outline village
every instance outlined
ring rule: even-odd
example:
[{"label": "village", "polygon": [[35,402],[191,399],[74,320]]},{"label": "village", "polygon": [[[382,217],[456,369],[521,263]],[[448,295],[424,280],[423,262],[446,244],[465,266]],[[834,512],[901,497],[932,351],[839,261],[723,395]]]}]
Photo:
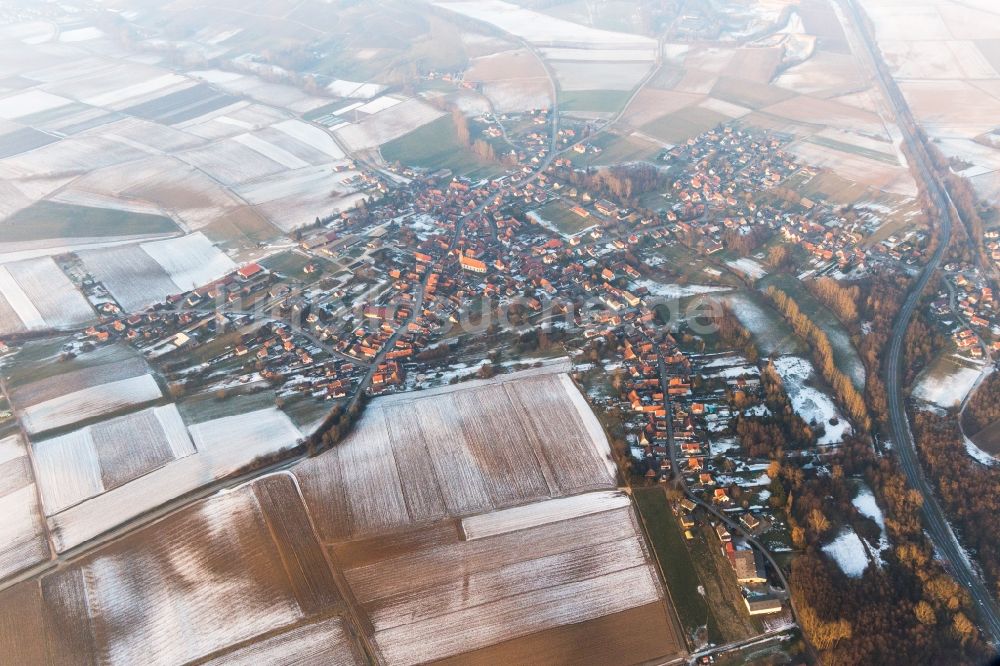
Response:
[{"label": "village", "polygon": [[[446,172],[394,168],[402,183],[365,171],[368,199],[362,205],[295,232],[296,246],[242,266],[212,284],[173,295],[144,312],[128,312],[73,254],[60,258],[60,265],[103,316],[64,348],[66,358],[99,345],[129,343],[161,372],[175,398],[211,394],[220,398],[266,390],[318,421],[331,403],[348,407],[359,399],[483,376],[485,367],[538,361],[525,351],[542,348],[541,336],[558,341],[558,349],[585,357],[588,351],[615,357],[620,385],[599,408],[619,412],[626,443],[618,462],[633,485],[656,485],[677,477],[681,491],[670,503],[684,540],[725,563],[741,608],[756,630],[792,625],[782,570],[793,547],[781,499],[768,473],[772,463],[739,439],[738,423],[769,416],[760,366],[728,348],[705,350],[690,333],[691,310],[731,291],[751,288],[777,269],[799,277],[859,275],[875,264],[905,268],[923,252],[927,237],[920,233],[868,243],[875,229],[871,214],[840,210],[795,195],[787,181],[816,175],[782,150],[782,137],[727,124],[664,152],[657,165],[625,165],[601,170],[577,167],[573,159],[594,150],[583,136],[593,129],[559,130],[553,142],[544,132],[553,122],[545,113],[531,113],[520,135],[501,131],[500,119],[484,118],[484,136],[518,142],[506,175],[476,181]],[[990,290],[957,269],[949,274],[951,294],[934,302],[933,311],[961,349],[974,358],[997,348],[996,312]],[[789,451],[788,459],[805,471],[817,471],[848,425],[839,413],[813,426],[821,437]],[[505,359],[490,351],[498,346],[507,349]]]}]

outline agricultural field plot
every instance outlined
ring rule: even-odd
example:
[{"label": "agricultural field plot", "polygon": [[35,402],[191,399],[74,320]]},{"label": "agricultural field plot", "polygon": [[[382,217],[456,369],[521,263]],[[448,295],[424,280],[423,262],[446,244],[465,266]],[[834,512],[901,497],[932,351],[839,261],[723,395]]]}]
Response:
[{"label": "agricultural field plot", "polygon": [[190,87],[174,92],[122,109],[122,113],[168,125],[176,124],[195,119],[209,113],[232,105],[240,100],[236,97],[225,94],[206,84],[196,84]]},{"label": "agricultural field plot", "polygon": [[[600,492],[595,500],[584,495],[573,499],[574,507],[566,506],[567,500],[552,500],[512,510],[467,519],[496,528],[470,540],[449,539],[442,532],[435,543],[417,543],[401,549],[373,547],[362,561],[356,561],[344,571],[354,597],[375,628],[374,640],[384,662],[390,664],[421,663],[490,647],[494,656],[520,650],[517,639],[573,623],[598,629],[602,618],[636,608],[648,609],[628,631],[637,635],[654,627],[661,629],[656,644],[643,646],[648,651],[638,661],[660,656],[673,656],[683,651],[681,640],[664,613],[663,593],[627,498]],[[635,662],[637,657],[628,650],[613,657],[606,663]],[[554,502],[563,506],[553,512],[546,506]],[[524,519],[530,513],[536,520]]]},{"label": "agricultural field plot", "polygon": [[4,516],[0,528],[0,579],[50,557],[50,550],[36,494],[35,480],[27,450],[21,438],[15,435],[0,439],[0,515]]},{"label": "agricultural field plot", "polygon": [[61,553],[186,493],[193,491],[216,479],[223,478],[243,468],[258,458],[296,447],[301,439],[301,433],[284,413],[273,406],[250,412],[210,420],[187,426],[195,452],[169,461],[145,474],[48,517],[56,549]]},{"label": "agricultural field plot", "polygon": [[487,0],[482,2],[454,1],[438,1],[435,5],[477,20],[485,22],[527,41],[544,46],[571,47],[594,49],[609,49],[615,51],[634,49],[648,53],[656,48],[655,40],[644,36],[594,28],[519,7],[514,4],[500,0]]},{"label": "agricultural field plot", "polygon": [[[383,398],[370,405],[355,430],[335,449],[299,465],[295,471],[323,539],[340,540],[383,533],[450,516],[460,516],[519,505],[531,501],[613,487],[615,475],[606,438],[591,410],[567,375],[552,374],[558,367],[543,374],[518,373],[486,381]],[[395,460],[396,466],[386,466],[385,460]]]},{"label": "agricultural field plot", "polygon": [[78,254],[93,276],[109,290],[125,311],[138,311],[163,300],[169,295],[182,293],[211,282],[235,270],[236,266],[231,259],[216,248],[201,231],[187,236],[120,247],[83,251]]},{"label": "agricultural field plot", "polygon": [[482,87],[482,92],[490,101],[498,113],[525,111],[550,107],[552,103],[549,77],[542,63],[527,49],[517,49],[481,57],[473,60],[463,76],[466,81],[479,83]]},{"label": "agricultural field plot", "polygon": [[142,476],[174,460],[196,453],[189,435],[175,404],[147,409],[91,425],[64,435],[33,442],[33,449],[39,476],[39,484],[46,513],[50,515]]},{"label": "agricultural field plot", "polygon": [[432,170],[447,168],[457,173],[469,176],[473,174],[493,174],[501,169],[496,164],[483,161],[459,143],[452,120],[448,117],[443,116],[418,129],[383,145],[380,151],[383,160],[389,163],[399,163]]},{"label": "agricultural field plot", "polygon": [[975,385],[982,374],[989,371],[983,364],[962,358],[948,350],[940,354],[920,375],[915,382],[911,397],[945,409],[949,409],[960,405]]},{"label": "agricultural field plot", "polygon": [[236,189],[242,197],[255,206],[254,210],[275,226],[286,231],[311,223],[316,218],[350,209],[366,197],[350,181],[359,175],[356,171],[336,171],[330,166],[310,167],[249,182]]},{"label": "agricultural field plot", "polygon": [[25,127],[0,134],[0,159],[20,154],[57,141],[59,137],[29,127]]},{"label": "agricultural field plot", "polygon": [[362,150],[376,147],[403,136],[443,116],[442,112],[417,99],[409,99],[401,103],[335,130],[336,137],[352,151]]},{"label": "agricultural field plot", "polygon": [[[259,649],[258,658],[283,646],[289,650],[286,656],[333,655],[343,663],[358,663],[359,649],[343,623],[336,618],[320,619],[343,607],[331,572],[314,537],[293,482],[287,475],[275,475],[210,498],[101,549],[73,565],[42,577],[29,591],[20,586],[0,596],[0,646],[17,654],[48,653],[59,663],[96,662],[111,664],[176,664],[214,657],[217,663],[242,663]],[[323,638],[325,644],[314,645],[304,637]],[[231,616],[237,608],[242,620],[234,623]]]},{"label": "agricultural field plot", "polygon": [[149,374],[113,381],[78,390],[70,391],[56,397],[33,404],[24,408],[21,413],[22,424],[27,432],[35,434],[72,425],[78,422],[118,411],[125,408],[151,402],[160,398],[162,393],[155,379]]},{"label": "agricultural field plot", "polygon": [[633,89],[651,69],[651,63],[615,62],[608,63],[585,61],[580,62],[570,61],[555,61],[553,65],[561,90],[571,91],[580,90],[614,90],[627,91]]},{"label": "agricultural field plot", "polygon": [[96,320],[95,312],[81,293],[50,257],[43,257],[0,265],[0,333],[20,332],[26,330],[37,330],[71,328]]},{"label": "agricultural field plot", "polygon": [[[108,197],[119,208],[89,206],[63,201],[42,201],[20,210],[0,223],[0,242],[6,243],[45,240],[57,240],[65,243],[77,239],[130,237],[176,233],[180,230],[173,221],[162,215],[126,209],[128,205]],[[84,198],[81,193],[74,198],[78,201]]]},{"label": "agricultural field plot", "polygon": [[178,158],[204,172],[227,186],[231,187],[247,181],[272,175],[294,167],[290,167],[261,152],[259,144],[256,148],[244,144],[236,137],[232,137],[179,154]]},{"label": "agricultural field plot", "polygon": [[728,121],[730,117],[706,108],[687,107],[655,119],[641,128],[643,133],[672,144],[676,144],[685,141]]},{"label": "agricultural field plot", "polygon": [[204,662],[206,666],[256,666],[263,663],[283,663],[293,658],[304,664],[312,663],[333,666],[361,666],[365,663],[355,642],[349,635],[346,622],[338,616],[292,629],[272,637],[256,641],[249,645]]},{"label": "agricultural field plot", "polygon": [[[58,195],[61,200],[70,201],[103,200],[103,205],[125,210],[141,206],[158,210],[184,223],[189,230],[198,231],[221,219],[244,216],[254,217],[253,212],[223,186],[204,173],[174,157],[156,156],[126,165],[117,165],[82,176],[64,189]],[[128,226],[117,231],[109,225],[106,233],[126,236],[132,228]],[[129,216],[130,223],[135,224],[135,216]]]}]

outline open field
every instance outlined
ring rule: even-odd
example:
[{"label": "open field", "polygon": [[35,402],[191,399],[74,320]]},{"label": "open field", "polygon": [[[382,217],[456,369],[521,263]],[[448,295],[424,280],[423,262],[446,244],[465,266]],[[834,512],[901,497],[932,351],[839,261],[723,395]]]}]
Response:
[{"label": "open field", "polygon": [[367,116],[358,122],[342,126],[335,131],[336,137],[354,151],[367,149],[376,147],[403,136],[429,123],[442,116],[442,112],[417,99],[410,99],[372,115]]},{"label": "open field", "polygon": [[21,413],[22,423],[27,431],[34,434],[71,425],[80,421],[111,413],[129,406],[138,405],[156,400],[161,397],[161,390],[151,375],[147,374],[120,380],[112,381],[91,387],[66,393],[54,398],[40,402],[24,408]]},{"label": "open field", "polygon": [[583,111],[607,113],[615,113],[621,109],[629,97],[630,88],[616,89],[596,89],[578,88],[571,90],[561,89],[559,97],[560,110],[569,112],[576,111]]},{"label": "open field", "polygon": [[162,216],[128,211],[43,201],[21,210],[6,219],[0,226],[0,242],[12,242],[48,239],[88,238],[170,233],[179,231],[176,224],[168,218]]},{"label": "open field", "polygon": [[482,161],[466,148],[459,143],[451,117],[442,116],[418,129],[383,145],[381,149],[381,155],[386,162],[392,163],[399,162],[403,164],[434,170],[447,168],[458,174],[469,175],[477,173],[490,174],[501,170],[500,166]]},{"label": "open field", "polygon": [[[189,425],[188,432],[196,450],[190,453],[178,445],[179,452],[187,455],[178,456],[134,479],[57,513],[49,515],[49,523],[57,549],[61,552],[96,536],[126,521],[210,482],[238,471],[256,458],[295,447],[302,435],[286,415],[273,406],[251,412],[223,417]],[[180,441],[180,432],[173,435]]]},{"label": "open field", "polygon": [[28,453],[20,436],[14,435],[0,439],[0,514],[3,518],[0,528],[0,579],[49,557],[50,551],[36,493],[35,482]]},{"label": "open field", "polygon": [[58,437],[34,442],[33,447],[46,514],[51,515],[106,491],[122,485],[182,457],[194,454],[195,450],[184,424],[175,406],[171,405],[151,408],[95,424]]},{"label": "open field", "polygon": [[710,639],[718,637],[718,626],[711,609],[698,591],[699,579],[677,523],[668,504],[664,491],[660,488],[636,489],[634,494],[636,505],[658,560],[686,636],[693,636],[701,626],[707,626]]},{"label": "open field", "polygon": [[[20,629],[19,655],[32,648],[57,654],[67,651],[78,659],[113,664],[172,664],[217,655],[222,663],[240,663],[248,657],[245,651],[233,653],[230,659],[221,658],[230,648],[317,615],[337,611],[341,604],[331,573],[314,538],[294,485],[286,474],[266,478],[202,502],[100,550],[79,563],[44,576],[31,594],[16,587],[1,600],[0,644],[7,650]],[[268,635],[259,646],[263,655],[283,644],[291,654],[328,653],[355,664],[356,650],[342,624],[334,620],[288,634]],[[323,648],[304,644],[302,633],[334,641]],[[8,616],[13,599],[19,602],[20,617]],[[238,608],[242,621],[232,623],[232,613]],[[45,626],[48,630],[24,632],[28,627]]]},{"label": "open field", "polygon": [[234,270],[236,266],[231,259],[213,246],[204,233],[198,232],[187,236],[132,245],[79,252],[80,256],[94,277],[105,285],[125,311],[138,311],[163,300],[169,295],[181,293],[206,284]]},{"label": "open field", "polygon": [[530,216],[549,228],[553,228],[565,236],[574,236],[600,223],[599,219],[593,216],[584,217],[573,211],[567,202],[555,200],[532,212]]},{"label": "open field", "polygon": [[[340,540],[385,532],[450,516],[460,516],[513,506],[531,501],[612,487],[615,474],[603,432],[571,380],[565,375],[544,374],[525,378],[511,374],[488,381],[383,398],[369,406],[360,422],[344,442],[322,456],[306,461],[295,470],[321,535],[328,540]],[[326,487],[342,487],[343,491],[330,498]],[[575,461],[572,465],[561,464],[567,456]],[[395,459],[397,465],[386,467],[385,460]]]},{"label": "open field", "polygon": [[632,34],[596,29],[523,8],[501,0],[489,0],[481,2],[437,2],[436,5],[472,18],[483,21],[525,40],[539,45],[619,50],[628,49],[637,49],[647,53],[655,47],[655,41],[650,38]]},{"label": "open field", "polygon": [[26,330],[58,329],[75,327],[96,320],[95,312],[83,295],[72,283],[50,257],[43,257],[0,265],[0,333],[20,332]]},{"label": "open field", "polygon": [[675,144],[683,142],[728,121],[729,117],[706,108],[688,107],[668,114],[651,121],[642,127],[642,132],[668,143]]}]

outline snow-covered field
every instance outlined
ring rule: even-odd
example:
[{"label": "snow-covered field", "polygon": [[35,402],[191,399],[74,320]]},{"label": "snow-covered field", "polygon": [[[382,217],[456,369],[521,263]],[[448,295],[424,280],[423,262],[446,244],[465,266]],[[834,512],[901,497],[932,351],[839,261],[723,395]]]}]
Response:
[{"label": "snow-covered field", "polygon": [[656,48],[656,42],[650,38],[632,34],[597,29],[561,19],[520,7],[514,4],[500,0],[482,0],[475,2],[464,1],[454,2],[435,2],[438,6],[472,18],[486,22],[527,41],[546,46],[576,46],[594,49],[604,48],[616,51],[633,48],[646,52]]},{"label": "snow-covered field", "polygon": [[953,359],[942,357],[934,362],[922,375],[912,392],[912,397],[947,409],[961,404],[978,380],[980,375],[984,371],[982,366],[970,365],[969,361]]},{"label": "snow-covered field", "polygon": [[860,577],[869,563],[868,558],[860,537],[850,528],[844,528],[834,541],[822,547],[824,552],[835,560],[843,572],[850,577]]},{"label": "snow-covered field", "polygon": [[417,99],[409,99],[383,111],[367,117],[359,122],[346,125],[337,129],[335,133],[338,139],[352,150],[362,150],[376,147],[410,132],[440,117],[442,112]]},{"label": "snow-covered field", "polygon": [[89,426],[55,438],[34,442],[33,448],[39,475],[39,484],[46,513],[50,515],[139,477],[176,459],[195,453],[194,446],[174,404],[144,410]]},{"label": "snow-covered field", "polygon": [[689,284],[682,285],[676,284],[666,284],[648,279],[639,279],[635,284],[640,287],[645,287],[652,296],[656,297],[674,299],[702,294],[728,291],[728,287],[722,287],[705,285]]},{"label": "snow-covered field", "polygon": [[427,662],[572,622],[582,622],[659,600],[663,596],[629,507],[602,512],[472,540],[425,545],[418,553],[406,553],[345,572],[349,585],[360,603],[373,609],[369,616],[376,630],[375,640],[388,664]]},{"label": "snow-covered field", "polygon": [[0,440],[0,578],[47,558],[50,553],[35,487],[31,464],[20,436],[12,435]]},{"label": "snow-covered field", "polygon": [[[774,360],[775,369],[781,377],[795,412],[808,424],[814,423],[825,427],[825,433],[817,442],[821,445],[839,444],[850,431],[850,425],[827,394],[805,384],[815,374],[812,364],[804,358],[792,356],[782,356]],[[837,418],[837,425],[831,425],[830,420]]]},{"label": "snow-covered field", "polygon": [[183,292],[208,283],[219,278],[236,269],[232,260],[220,251],[202,233],[198,232],[186,236],[141,244],[141,248],[163,268],[177,287]]},{"label": "snow-covered field", "polygon": [[[285,567],[264,523],[252,487],[244,487],[212,498],[171,521],[169,530],[153,531],[145,542],[130,541],[133,547],[125,552],[101,552],[77,568],[67,570],[64,575],[87,580],[86,607],[79,611],[93,609],[96,634],[102,637],[104,659],[109,663],[171,664],[189,661],[302,619],[303,614],[282,573]],[[233,612],[239,612],[239,621],[233,621]]]},{"label": "snow-covered field", "polygon": [[[313,504],[318,530],[333,539],[362,536],[437,519],[493,511],[545,498],[613,487],[614,470],[604,433],[583,397],[567,375],[549,372],[504,374],[488,381],[473,382],[381,398],[370,405],[352,433],[336,449],[301,464],[295,471],[307,500],[318,498],[331,483],[344,485],[345,495]],[[574,464],[558,463],[571,458]]]},{"label": "snow-covered field", "polygon": [[152,401],[161,397],[161,390],[151,375],[147,374],[115,381],[75,391],[37,403],[23,409],[21,416],[24,427],[29,433],[38,433],[53,429],[67,426],[86,419],[95,417],[127,407]]},{"label": "snow-covered field", "polygon": [[609,90],[628,91],[635,87],[650,70],[652,62],[615,62],[605,63],[589,61],[582,62],[558,61],[552,64],[561,89],[566,91],[585,90]]},{"label": "snow-covered field", "polygon": [[186,236],[126,246],[79,252],[79,255],[94,277],[108,289],[126,312],[138,311],[163,300],[169,295],[181,293],[209,283],[236,269],[235,263],[218,249],[200,231]]},{"label": "snow-covered field", "polygon": [[164,503],[242,468],[256,458],[295,446],[302,435],[286,415],[275,407],[217,419],[189,426],[188,430],[197,452],[173,460],[135,479],[49,517],[57,550],[62,552]]},{"label": "snow-covered field", "polygon": [[0,315],[0,333],[42,329],[75,327],[96,319],[95,313],[83,296],[50,257],[41,257],[0,265],[0,299],[6,303],[0,305],[0,312],[6,312],[8,306],[16,315],[17,322],[7,316]]},{"label": "snow-covered field", "polygon": [[753,279],[760,279],[767,275],[766,271],[759,263],[751,259],[743,257],[737,260],[732,260],[725,262],[728,266],[744,274]]},{"label": "snow-covered field", "polygon": [[544,525],[586,515],[608,511],[629,506],[630,498],[620,491],[603,491],[544,501],[532,504],[466,518],[462,520],[462,528],[467,540],[472,540]]}]

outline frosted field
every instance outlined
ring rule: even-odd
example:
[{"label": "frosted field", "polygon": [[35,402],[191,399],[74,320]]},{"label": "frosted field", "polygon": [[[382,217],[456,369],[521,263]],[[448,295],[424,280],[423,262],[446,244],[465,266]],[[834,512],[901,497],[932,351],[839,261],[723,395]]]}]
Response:
[{"label": "frosted field", "polygon": [[438,6],[474,19],[486,22],[527,41],[542,45],[561,46],[578,46],[588,48],[605,48],[615,50],[634,48],[647,51],[657,48],[655,40],[637,35],[596,29],[523,8],[501,0],[484,0],[477,2],[435,2]]},{"label": "frosted field", "polygon": [[760,279],[767,275],[763,267],[757,262],[746,257],[735,260],[727,261],[726,264],[730,267],[754,279]]},{"label": "frosted field", "polygon": [[23,426],[30,433],[37,433],[70,425],[79,421],[112,412],[122,408],[152,401],[161,397],[161,390],[151,375],[141,375],[75,391],[24,408],[21,415]]},{"label": "frosted field", "polygon": [[11,120],[25,116],[61,107],[71,103],[70,99],[38,89],[32,89],[0,98],[0,118]]},{"label": "frosted field", "polygon": [[345,628],[345,621],[335,617],[293,629],[273,637],[257,641],[250,645],[206,662],[206,666],[257,666],[261,664],[279,664],[293,658],[300,664],[323,664],[329,666],[361,666],[364,662],[352,645],[350,637]]},{"label": "frosted field", "polygon": [[547,60],[619,62],[653,61],[656,57],[656,50],[634,49],[602,49],[598,50],[565,48],[541,48],[541,52]]},{"label": "frosted field", "polygon": [[141,244],[140,247],[164,269],[173,281],[183,292],[208,283],[219,278],[236,269],[236,265],[224,254],[215,247],[201,232],[181,237]]},{"label": "frosted field", "polygon": [[954,407],[962,403],[975,384],[984,369],[978,365],[968,366],[970,362],[946,356],[941,356],[923,372],[912,392],[913,397],[946,409]]},{"label": "frosted field", "polygon": [[319,128],[301,121],[293,119],[274,124],[274,128],[284,133],[299,142],[322,152],[329,157],[338,160],[344,158],[344,153],[329,134],[325,131]]},{"label": "frosted field", "polygon": [[498,81],[483,84],[483,93],[494,105],[497,111],[503,113],[525,111],[550,108],[552,103],[550,86],[547,80],[535,80],[531,81],[506,83]]},{"label": "frosted field", "polygon": [[462,530],[467,540],[474,540],[554,523],[576,517],[609,511],[630,506],[630,497],[619,491],[605,491],[585,494],[539,502],[532,504],[466,518],[462,520]]},{"label": "frosted field", "polygon": [[336,137],[351,150],[362,150],[376,147],[410,132],[442,116],[442,112],[416,99],[410,99],[377,114],[365,118],[359,122],[338,128],[335,132]]},{"label": "frosted field", "polygon": [[651,67],[650,63],[617,62],[607,63],[556,61],[553,66],[562,89],[567,91],[582,90],[616,90],[627,91],[635,87],[649,71]]},{"label": "frosted field", "polygon": [[49,557],[50,553],[44,525],[38,504],[31,464],[27,451],[20,437],[16,435],[0,439],[0,535],[0,579]]},{"label": "frosted field", "polygon": [[[27,330],[55,329],[76,327],[96,319],[95,313],[87,301],[51,258],[45,257],[0,265],[0,300],[5,301],[0,306],[0,333]],[[10,317],[9,309],[16,315],[17,323]]]},{"label": "frosted field", "polygon": [[[794,411],[808,424],[815,423],[825,428],[825,434],[817,440],[819,445],[830,445],[840,443],[843,439],[844,435],[850,433],[851,429],[849,424],[828,395],[805,384],[814,374],[813,366],[807,359],[791,356],[782,356],[774,360],[775,369],[781,377]],[[832,425],[828,422],[832,418],[838,418],[838,425]]]},{"label": "frosted field", "polygon": [[385,86],[374,83],[364,83],[340,79],[336,79],[327,86],[327,91],[333,95],[338,97],[364,99],[371,99],[385,89]]},{"label": "frosted field", "polygon": [[236,189],[246,200],[254,205],[254,210],[278,228],[287,231],[313,222],[316,216],[321,216],[350,209],[366,198],[364,193],[356,192],[354,188],[343,185],[343,181],[358,175],[355,171],[335,172],[328,166],[303,168],[288,174],[282,174],[247,183]]},{"label": "frosted field", "polygon": [[178,457],[143,475],[48,517],[57,550],[61,552],[86,541],[120,524],[186,493],[197,489],[214,480],[231,474],[258,457],[296,446],[302,435],[288,417],[275,407],[192,425],[187,428],[195,448],[195,453]]},{"label": "frosted field", "polygon": [[88,173],[105,167],[141,159],[149,155],[148,150],[100,136],[84,136],[67,138],[26,153],[0,161],[14,175],[22,177],[43,177],[62,176]]},{"label": "frosted field", "polygon": [[172,461],[196,452],[175,404],[144,410],[106,421],[55,438],[34,442],[33,447],[46,514],[50,515],[142,476]]},{"label": "frosted field", "polygon": [[132,312],[141,310],[163,300],[170,295],[185,292],[212,282],[235,270],[236,266],[231,259],[220,251],[200,232],[185,236],[127,246],[80,252],[79,255],[95,278],[105,285],[125,311]]},{"label": "frosted field", "polygon": [[198,230],[243,206],[227,189],[203,173],[173,157],[157,156],[124,165],[117,165],[80,177],[54,198],[71,202],[82,201],[89,197],[116,202],[113,208],[128,209],[145,207],[166,212],[170,216],[180,220],[191,230]]},{"label": "frosted field", "polygon": [[[145,542],[131,538],[128,550],[103,552],[58,576],[89,582],[86,596],[73,613],[92,618],[94,635],[101,637],[104,662],[112,664],[171,664],[189,661],[276,628],[298,621],[303,615],[286,578],[279,573],[284,569],[280,552],[269,535],[252,489],[247,486],[200,504],[174,518]],[[234,623],[232,613],[238,609],[240,621]]]},{"label": "frosted field", "polygon": [[243,144],[237,137],[233,137],[177,155],[180,159],[203,171],[213,178],[230,187],[254,179],[275,174],[290,168],[253,148]]},{"label": "frosted field", "polygon": [[[586,402],[567,375],[550,373],[531,376],[517,373],[486,382],[473,383],[382,398],[371,404],[354,430],[338,447],[296,467],[295,472],[323,537],[336,540],[379,533],[448,516],[462,516],[585,491],[612,488],[615,474],[604,433]],[[344,487],[343,493],[327,498],[329,486]]]},{"label": "frosted field", "polygon": [[474,540],[422,545],[416,552],[390,553],[369,564],[346,570],[345,575],[354,595],[375,627],[375,640],[387,664],[421,663],[466,652],[567,623],[583,622],[660,600],[663,596],[630,510],[627,506],[599,514],[565,515],[565,519],[539,527],[509,525],[513,530]]}]

